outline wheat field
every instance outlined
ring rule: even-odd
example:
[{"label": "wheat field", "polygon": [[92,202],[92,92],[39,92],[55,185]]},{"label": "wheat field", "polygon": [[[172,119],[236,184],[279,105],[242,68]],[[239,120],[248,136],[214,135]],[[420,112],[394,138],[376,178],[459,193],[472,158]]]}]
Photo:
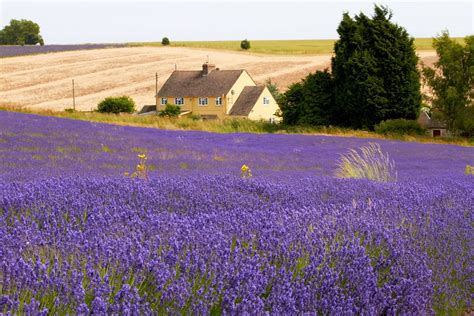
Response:
[{"label": "wheat field", "polygon": [[[246,69],[257,83],[264,83],[268,78],[277,83],[281,90],[285,90],[291,83],[299,81],[309,73],[330,67],[331,54],[313,55],[268,55],[207,49],[176,47],[125,47],[78,51],[72,51],[6,58],[0,59],[0,106],[19,107],[35,109],[63,110],[72,107],[72,79],[75,83],[76,109],[87,111],[95,109],[100,101],[108,96],[129,95],[136,101],[138,109],[147,104],[154,104],[155,84],[155,72],[159,76],[158,89],[175,69],[184,70],[198,70],[207,59],[221,69]],[[424,62],[431,63],[436,59],[435,51],[420,51],[419,55]]]}]

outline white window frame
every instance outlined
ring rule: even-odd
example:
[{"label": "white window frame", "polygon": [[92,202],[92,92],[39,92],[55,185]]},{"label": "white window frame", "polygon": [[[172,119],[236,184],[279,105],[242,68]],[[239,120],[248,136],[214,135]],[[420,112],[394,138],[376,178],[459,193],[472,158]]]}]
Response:
[{"label": "white window frame", "polygon": [[263,104],[265,105],[269,105],[270,103],[270,98],[265,96],[263,98]]},{"label": "white window frame", "polygon": [[222,106],[222,97],[216,97],[215,102],[216,106]]},{"label": "white window frame", "polygon": [[175,100],[175,105],[184,105],[184,98],[182,97],[176,97]]},{"label": "white window frame", "polygon": [[166,98],[161,98],[161,105],[167,105],[168,103],[168,99]]},{"label": "white window frame", "polygon": [[207,106],[208,104],[208,98],[206,97],[200,97],[198,100],[198,105],[201,106]]}]

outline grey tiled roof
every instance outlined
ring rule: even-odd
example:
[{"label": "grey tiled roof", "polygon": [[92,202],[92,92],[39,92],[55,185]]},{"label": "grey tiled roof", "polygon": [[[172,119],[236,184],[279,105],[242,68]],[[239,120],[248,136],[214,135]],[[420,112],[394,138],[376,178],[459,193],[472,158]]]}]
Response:
[{"label": "grey tiled roof", "polygon": [[174,71],[159,91],[157,95],[159,97],[202,97],[221,96],[227,94],[244,70],[214,70],[204,77],[202,71]]},{"label": "grey tiled roof", "polygon": [[265,87],[263,86],[246,86],[241,93],[234,105],[233,105],[229,114],[237,116],[248,116],[250,113],[253,107],[256,103],[258,98],[261,94]]}]

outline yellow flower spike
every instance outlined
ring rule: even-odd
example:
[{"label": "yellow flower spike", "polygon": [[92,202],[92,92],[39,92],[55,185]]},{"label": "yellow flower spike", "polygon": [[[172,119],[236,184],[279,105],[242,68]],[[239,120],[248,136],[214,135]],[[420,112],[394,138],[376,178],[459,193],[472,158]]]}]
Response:
[{"label": "yellow flower spike", "polygon": [[146,154],[138,154],[138,158],[142,159],[146,159]]},{"label": "yellow flower spike", "polygon": [[240,168],[241,172],[242,178],[248,178],[252,177],[251,171],[249,167],[248,166],[244,164],[243,166],[242,164],[241,170]]}]

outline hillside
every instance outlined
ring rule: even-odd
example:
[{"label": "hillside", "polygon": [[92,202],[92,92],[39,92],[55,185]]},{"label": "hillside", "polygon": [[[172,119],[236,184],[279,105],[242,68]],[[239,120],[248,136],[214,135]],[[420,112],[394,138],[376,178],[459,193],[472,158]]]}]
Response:
[{"label": "hillside", "polygon": [[[149,47],[130,47],[53,53],[38,55],[6,58],[2,60],[2,70],[0,74],[0,106],[30,107],[28,108],[62,110],[72,107],[72,78],[75,82],[76,106],[78,110],[88,110],[95,109],[99,101],[108,96],[115,95],[129,95],[135,99],[139,108],[146,104],[154,104],[155,80],[155,72],[159,75],[159,88],[163,84],[174,69],[198,69],[208,59],[222,69],[246,69],[259,84],[270,78],[284,91],[291,83],[301,80],[310,72],[329,67],[331,55],[267,55],[221,50],[174,47]],[[420,51],[419,55],[424,62],[431,63],[436,59],[435,51]]]}]

